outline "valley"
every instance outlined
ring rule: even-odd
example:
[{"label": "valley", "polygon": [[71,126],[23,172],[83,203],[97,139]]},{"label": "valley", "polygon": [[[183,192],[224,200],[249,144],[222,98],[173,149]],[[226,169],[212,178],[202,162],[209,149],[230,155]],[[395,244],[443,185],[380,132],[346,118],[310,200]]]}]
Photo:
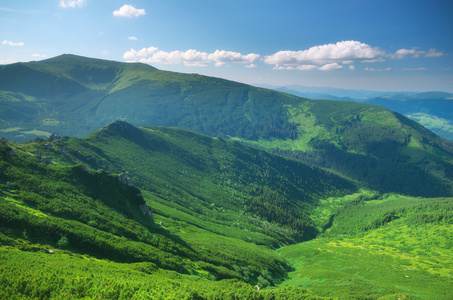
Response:
[{"label": "valley", "polygon": [[163,71],[138,63],[128,64],[69,55],[64,55],[42,61],[0,66],[0,135],[5,137],[0,143],[0,298],[75,299],[142,299],[151,298],[174,299],[449,299],[453,291],[453,144],[404,116],[381,106],[353,102],[309,99],[212,77]]}]

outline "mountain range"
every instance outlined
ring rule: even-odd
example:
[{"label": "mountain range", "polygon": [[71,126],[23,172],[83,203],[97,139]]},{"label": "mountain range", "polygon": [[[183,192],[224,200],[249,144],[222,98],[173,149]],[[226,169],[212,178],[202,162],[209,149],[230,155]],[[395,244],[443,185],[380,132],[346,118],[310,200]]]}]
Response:
[{"label": "mountain range", "polygon": [[351,102],[310,100],[283,93],[211,77],[162,71],[140,63],[122,63],[87,58],[71,55],[63,55],[51,59],[35,62],[6,65],[0,69],[0,90],[2,102],[0,114],[2,135],[9,140],[24,141],[38,135],[47,136],[53,133],[65,136],[81,137],[116,120],[122,120],[136,126],[176,126],[211,136],[234,139],[257,146],[270,151],[328,169],[358,181],[368,187],[385,192],[395,192],[417,196],[449,196],[453,194],[451,158],[453,154],[453,144],[438,137],[418,124],[394,112],[381,107]]},{"label": "mountain range", "polygon": [[144,64],[107,61],[71,55],[64,55],[37,62],[0,66],[0,131],[5,138],[0,143],[0,298],[75,298],[252,299],[450,299],[453,263],[453,143],[436,135],[418,123],[382,106],[348,101],[312,100],[281,92],[211,77],[162,71]]}]

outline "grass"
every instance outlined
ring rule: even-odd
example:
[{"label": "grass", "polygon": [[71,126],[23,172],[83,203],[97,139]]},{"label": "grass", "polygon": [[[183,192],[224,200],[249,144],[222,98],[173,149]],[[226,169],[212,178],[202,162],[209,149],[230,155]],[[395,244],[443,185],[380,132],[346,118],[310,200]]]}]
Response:
[{"label": "grass", "polygon": [[378,211],[397,212],[396,218],[373,229],[361,230],[345,235],[346,229],[339,230],[335,220],[331,230],[326,232],[326,236],[304,243],[281,248],[279,252],[292,263],[296,270],[290,274],[290,278],[282,284],[308,288],[319,295],[337,297],[341,299],[375,299],[392,294],[419,299],[450,299],[453,292],[453,225],[448,217],[452,213],[441,213],[448,219],[427,218],[422,216],[432,215],[452,205],[453,199],[413,199],[402,196],[391,196],[384,200],[367,201],[361,209],[362,215],[355,214],[358,210],[349,209],[344,212],[345,216],[342,220],[358,218],[357,223],[366,223],[374,219]]}]

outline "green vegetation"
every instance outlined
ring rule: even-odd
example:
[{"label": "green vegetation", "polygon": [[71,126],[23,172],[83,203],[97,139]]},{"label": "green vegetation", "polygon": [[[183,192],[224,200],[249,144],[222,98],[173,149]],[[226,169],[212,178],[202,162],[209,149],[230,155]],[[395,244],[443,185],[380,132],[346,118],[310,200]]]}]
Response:
[{"label": "green vegetation", "polygon": [[424,113],[413,113],[411,114],[407,114],[406,116],[411,119],[416,121],[432,131],[440,136],[441,136],[452,141],[453,139],[453,121],[446,119],[440,118],[436,116]]},{"label": "green vegetation", "polygon": [[[317,233],[316,225],[309,215],[309,209],[317,205],[317,196],[342,196],[358,189],[350,181],[313,167],[272,155],[236,142],[212,138],[179,129],[161,128],[136,128],[125,122],[115,122],[83,139],[51,136],[47,139],[20,144],[3,141],[0,145],[0,226],[1,244],[5,249],[38,252],[45,261],[48,249],[59,249],[61,253],[81,259],[85,257],[110,264],[116,263],[127,264],[148,263],[152,270],[171,281],[172,275],[161,270],[175,271],[187,277],[189,291],[197,290],[201,278],[212,280],[233,279],[220,285],[244,287],[231,294],[256,293],[255,285],[271,287],[283,280],[292,266],[272,249],[282,245],[313,238]],[[41,290],[30,288],[24,289],[25,280],[4,293],[57,297],[67,293],[66,287],[54,290],[56,294],[48,294],[62,281],[60,277]],[[104,290],[91,289],[96,280],[91,277],[69,285],[71,295],[103,295]],[[302,289],[286,288],[251,294],[261,299],[275,295],[305,295],[309,298],[312,294]],[[137,181],[133,187],[123,182],[118,174],[124,172]],[[23,254],[15,250],[6,254],[11,262],[20,261]],[[117,286],[114,293],[121,293],[126,282],[116,280]],[[34,269],[29,271],[32,277],[43,272]],[[155,220],[147,213],[146,209],[153,211]],[[129,290],[126,295],[141,288],[137,287]],[[64,270],[72,267],[63,265]],[[210,289],[216,289],[214,282]],[[170,284],[163,290],[172,288]]]},{"label": "green vegetation", "polygon": [[[22,141],[33,139],[37,134],[43,137],[53,133],[75,137],[81,137],[116,120],[121,120],[137,126],[173,126],[195,131],[206,135],[243,141],[284,156],[300,160],[336,172],[383,193],[392,192],[414,196],[432,197],[437,196],[453,196],[453,144],[441,139],[418,124],[398,114],[383,108],[366,104],[341,101],[310,100],[275,91],[255,87],[221,79],[192,74],[185,74],[161,71],[144,64],[132,64],[86,58],[72,55],[64,55],[37,62],[11,64],[0,67],[0,128],[2,135],[11,140]],[[451,101],[440,99],[440,107],[447,107]]]},{"label": "green vegetation", "polygon": [[[160,71],[144,64],[128,64],[65,55],[40,62],[20,63],[0,67],[0,132],[9,139],[29,142],[19,143],[2,140],[0,146],[0,298],[22,299],[91,298],[141,299],[145,298],[192,299],[321,299],[317,296],[345,299],[449,299],[453,274],[453,205],[453,193],[453,144],[440,138],[417,123],[382,107],[351,102],[315,101],[216,78]],[[73,137],[55,136],[52,132]],[[135,127],[130,124],[155,127]]]},{"label": "green vegetation", "polygon": [[449,299],[453,291],[451,283],[453,279],[453,198],[427,199],[389,196],[383,199],[368,201],[358,201],[349,204],[335,215],[333,224],[322,237],[308,242],[282,248],[279,252],[293,263],[296,269],[282,285],[298,286],[309,289],[320,295],[349,299],[376,299],[385,295],[395,295],[395,299],[399,298],[414,299]]},{"label": "green vegetation", "polygon": [[[428,199],[386,195],[362,188],[339,176],[232,141],[207,137],[181,129],[160,127],[138,128],[124,122],[115,122],[82,139],[51,136],[47,139],[20,144],[3,141],[0,146],[0,257],[1,263],[0,296],[8,298],[101,298],[134,299],[159,297],[171,299],[316,299],[327,298],[388,299],[448,299],[452,277],[453,198]],[[118,173],[126,173],[134,182],[133,187],[118,179]],[[145,205],[155,216],[143,212]]]}]

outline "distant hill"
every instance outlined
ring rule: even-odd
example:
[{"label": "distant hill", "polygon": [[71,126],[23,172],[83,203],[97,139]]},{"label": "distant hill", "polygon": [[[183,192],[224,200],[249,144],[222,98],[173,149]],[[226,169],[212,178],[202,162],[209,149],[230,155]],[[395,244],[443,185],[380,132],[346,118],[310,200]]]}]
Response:
[{"label": "distant hill", "polygon": [[425,92],[421,93],[411,92],[384,92],[357,90],[353,90],[319,87],[289,86],[291,87],[284,87],[274,88],[276,90],[302,97],[306,97],[312,99],[350,101],[379,105],[400,113],[409,118],[418,122],[430,130],[442,137],[453,141],[453,94],[442,92]]},{"label": "distant hill", "polygon": [[327,101],[311,100],[284,93],[206,76],[161,71],[147,65],[137,63],[131,64],[100,60],[71,55],[64,55],[37,62],[11,64],[0,67],[0,133],[8,139],[20,141],[31,139],[38,135],[47,136],[51,133],[76,137],[81,137],[115,120],[122,120],[137,126],[173,126],[187,129],[211,136],[237,140],[340,173],[366,186],[385,192],[395,192],[417,196],[444,196],[453,195],[453,144],[440,138],[417,123],[387,109],[372,105],[341,101]]},{"label": "distant hill", "polygon": [[453,93],[437,92],[424,92],[426,93],[410,94],[399,94],[367,99],[365,102],[371,104],[380,105],[400,113],[411,119],[415,120],[438,135],[450,140],[453,140]]}]

